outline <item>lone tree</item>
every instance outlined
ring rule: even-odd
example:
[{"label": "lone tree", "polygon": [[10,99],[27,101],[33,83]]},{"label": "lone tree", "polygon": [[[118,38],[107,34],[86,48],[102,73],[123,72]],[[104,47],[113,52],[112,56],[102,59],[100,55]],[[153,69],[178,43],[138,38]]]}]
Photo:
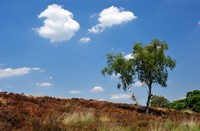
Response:
[{"label": "lone tree", "polygon": [[131,59],[127,60],[123,57],[122,53],[120,53],[116,55],[111,54],[107,54],[107,67],[103,67],[102,74],[104,75],[106,74],[111,75],[115,74],[116,75],[120,74],[118,78],[122,81],[117,86],[119,89],[122,85],[124,90],[131,87],[131,83],[132,85],[134,83],[133,79],[136,75],[141,82],[146,84],[149,88],[148,97],[146,105],[146,112],[148,115],[149,111],[149,106],[152,94],[151,92],[153,83],[161,85],[162,87],[166,87],[167,86],[166,81],[167,83],[168,73],[168,68],[172,70],[175,66],[175,60],[174,60],[169,56],[165,56],[165,51],[169,49],[167,43],[154,39],[150,44],[145,46],[140,43],[136,43],[133,47],[132,56],[134,57]]},{"label": "lone tree", "polygon": [[173,60],[170,56],[166,56],[165,51],[168,50],[168,44],[164,42],[163,42],[156,39],[152,40],[150,44],[145,46],[139,43],[136,43],[133,48],[133,52],[132,52],[134,57],[133,62],[134,67],[136,74],[137,72],[137,77],[139,80],[147,85],[149,89],[147,101],[146,106],[146,112],[148,115],[149,111],[149,106],[152,94],[151,92],[152,90],[152,84],[154,83],[159,85],[162,87],[166,87],[167,85],[168,72],[168,68],[172,70],[174,67],[175,69],[175,60]]}]

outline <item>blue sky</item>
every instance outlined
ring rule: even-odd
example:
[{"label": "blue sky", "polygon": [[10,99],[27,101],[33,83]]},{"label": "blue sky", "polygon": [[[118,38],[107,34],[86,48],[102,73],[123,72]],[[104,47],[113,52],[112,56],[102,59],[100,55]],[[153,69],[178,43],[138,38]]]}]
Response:
[{"label": "blue sky", "polygon": [[[156,38],[169,44],[168,54],[177,61],[177,65],[175,69],[169,73],[168,84],[168,88],[163,88],[158,85],[153,85],[153,94],[160,95],[167,97],[170,101],[185,97],[186,92],[191,90],[200,89],[200,1],[196,0],[184,0],[180,1],[176,0],[151,0],[153,1],[145,0],[83,0],[65,0],[31,1],[21,0],[0,0],[0,52],[0,90],[17,93],[22,93],[34,95],[44,95],[69,98],[73,97],[120,102],[131,103],[129,96],[130,92],[116,89],[117,79],[101,75],[101,70],[106,64],[105,53],[111,53],[123,52],[125,57],[130,53],[135,42],[140,42],[146,44],[150,43],[152,39]],[[139,103],[144,105],[147,98],[147,88],[136,81],[137,83],[133,85],[131,89],[135,94]]]}]

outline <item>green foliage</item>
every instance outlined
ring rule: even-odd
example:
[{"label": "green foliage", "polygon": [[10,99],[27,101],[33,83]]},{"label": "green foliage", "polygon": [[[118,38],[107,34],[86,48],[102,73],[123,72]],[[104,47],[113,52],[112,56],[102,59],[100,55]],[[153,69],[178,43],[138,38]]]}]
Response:
[{"label": "green foliage", "polygon": [[172,70],[175,66],[175,60],[165,54],[165,51],[168,50],[168,46],[166,42],[163,42],[156,39],[153,39],[149,45],[144,46],[140,43],[136,43],[133,47],[133,49],[132,53],[134,58],[127,60],[123,57],[122,53],[119,53],[115,55],[111,54],[107,54],[106,56],[107,60],[107,66],[102,69],[102,73],[104,76],[107,72],[107,74],[112,76],[113,74],[117,75],[120,74],[119,80],[120,78],[121,82],[117,86],[119,89],[122,85],[124,90],[128,88],[134,83],[133,79],[137,74],[137,78],[142,82],[146,84],[149,88],[149,92],[147,102],[147,112],[146,110],[147,114],[149,109],[149,104],[151,97],[151,91],[152,85],[153,83],[161,85],[162,87],[166,87],[167,86],[166,81],[167,83],[168,73],[168,68]]},{"label": "green foliage", "polygon": [[187,109],[186,108],[186,100],[184,99],[179,99],[181,100],[177,100],[172,102],[168,104],[168,108],[172,109],[181,110]]},{"label": "green foliage", "polygon": [[150,103],[151,107],[159,107],[163,108],[168,107],[166,106],[170,103],[169,102],[165,97],[161,96],[153,95],[151,98],[151,102]]},{"label": "green foliage", "polygon": [[195,90],[193,91],[187,92],[186,99],[186,107],[187,109],[191,109],[196,112],[200,112],[200,90]]},{"label": "green foliage", "polygon": [[150,84],[155,83],[161,85],[162,87],[166,87],[167,85],[166,83],[168,75],[168,70],[166,69],[170,68],[172,70],[175,66],[175,60],[171,59],[171,57],[165,55],[165,51],[168,50],[168,46],[166,42],[163,42],[156,39],[154,39],[149,45],[143,46],[142,44],[138,43],[135,44],[133,48],[134,64],[134,66],[138,76],[138,78],[141,82],[145,82],[148,85],[152,85]]},{"label": "green foliage", "polygon": [[136,43],[133,48],[133,52],[134,60],[133,58],[134,69],[136,73],[139,80],[147,85],[149,89],[148,97],[146,106],[147,106],[146,112],[148,115],[149,109],[149,104],[151,97],[152,84],[154,83],[159,85],[163,87],[166,87],[167,85],[168,72],[168,68],[172,70],[174,67],[175,69],[175,60],[173,60],[169,55],[168,57],[165,53],[168,49],[168,44],[165,42],[160,41],[156,39],[153,39],[150,44],[145,46],[139,43]]},{"label": "green foliage", "polygon": [[180,110],[184,110],[188,109],[193,111],[196,112],[200,112],[200,90],[196,90],[188,92],[187,91],[186,97],[185,99],[177,100],[172,102],[168,104],[168,108],[173,109]]},{"label": "green foliage", "polygon": [[102,69],[102,73],[103,75],[107,74],[111,76],[114,75],[120,75],[119,78],[121,82],[117,85],[117,88],[120,88],[122,86],[125,91],[128,89],[126,88],[130,88],[130,86],[133,82],[134,73],[133,66],[133,61],[131,60],[127,60],[123,57],[122,53],[117,53],[119,54],[114,55],[110,53],[106,55],[107,61],[107,67],[105,67]]}]

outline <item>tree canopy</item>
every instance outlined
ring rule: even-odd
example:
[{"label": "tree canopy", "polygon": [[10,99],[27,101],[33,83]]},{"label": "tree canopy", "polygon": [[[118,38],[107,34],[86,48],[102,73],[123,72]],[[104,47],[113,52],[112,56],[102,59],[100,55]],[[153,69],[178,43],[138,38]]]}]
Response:
[{"label": "tree canopy", "polygon": [[119,88],[124,87],[122,88],[126,91],[129,87],[130,89],[131,84],[135,83],[134,82],[133,80],[134,74],[133,61],[131,60],[127,60],[123,57],[122,53],[119,53],[115,55],[110,53],[106,55],[107,61],[107,67],[104,67],[102,70],[102,74],[105,75],[106,73],[111,76],[117,76],[120,80],[122,82],[118,83],[117,87]]},{"label": "tree canopy", "polygon": [[163,108],[168,107],[166,106],[170,103],[169,102],[165,97],[161,96],[153,95],[151,98],[151,102],[150,103],[151,107],[158,107]]}]

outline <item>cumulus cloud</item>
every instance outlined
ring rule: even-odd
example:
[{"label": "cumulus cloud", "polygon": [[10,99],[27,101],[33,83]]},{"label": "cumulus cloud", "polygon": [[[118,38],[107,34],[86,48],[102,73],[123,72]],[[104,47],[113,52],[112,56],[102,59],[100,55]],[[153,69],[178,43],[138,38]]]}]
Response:
[{"label": "cumulus cloud", "polygon": [[199,21],[197,23],[200,27],[200,21]]},{"label": "cumulus cloud", "polygon": [[90,28],[90,29],[87,30],[92,33],[96,33],[103,32],[105,28],[112,27],[113,25],[117,25],[121,24],[126,23],[133,20],[137,18],[137,16],[135,16],[133,12],[129,11],[126,11],[122,8],[120,8],[113,6],[110,7],[105,9],[100,12],[98,20],[99,23],[98,23]]},{"label": "cumulus cloud", "polygon": [[115,94],[111,96],[110,99],[117,99],[115,100],[124,99],[130,99],[131,98],[130,95],[126,94]]},{"label": "cumulus cloud", "polygon": [[132,53],[130,53],[126,55],[123,57],[127,60],[132,59],[134,58]]},{"label": "cumulus cloud", "polygon": [[82,37],[79,41],[79,43],[85,44],[89,42],[90,42],[91,38],[89,37]]},{"label": "cumulus cloud", "polygon": [[82,92],[78,90],[70,90],[69,93],[72,94],[80,94]]},{"label": "cumulus cloud", "polygon": [[35,68],[25,67],[21,67],[23,68],[18,68],[14,69],[12,68],[0,69],[0,78],[6,78],[10,77],[19,76],[25,75],[31,72],[32,71],[44,71],[39,68]]},{"label": "cumulus cloud", "polygon": [[96,86],[90,91],[93,92],[100,92],[104,91],[104,88],[100,86]]},{"label": "cumulus cloud", "polygon": [[74,20],[73,15],[70,11],[63,9],[62,6],[55,4],[51,4],[53,5],[49,5],[47,9],[46,9],[38,15],[38,19],[45,18],[44,22],[44,25],[38,28],[34,28],[35,32],[40,36],[44,38],[50,39],[50,40],[52,43],[59,42],[67,40],[69,40],[75,35],[75,31],[76,32],[79,30],[80,26],[78,22]]},{"label": "cumulus cloud", "polygon": [[136,87],[141,87],[145,85],[145,84],[139,81],[135,83],[132,85]]},{"label": "cumulus cloud", "polygon": [[35,85],[39,87],[50,87],[55,86],[51,83],[49,82],[44,82],[40,83],[36,83]]}]

